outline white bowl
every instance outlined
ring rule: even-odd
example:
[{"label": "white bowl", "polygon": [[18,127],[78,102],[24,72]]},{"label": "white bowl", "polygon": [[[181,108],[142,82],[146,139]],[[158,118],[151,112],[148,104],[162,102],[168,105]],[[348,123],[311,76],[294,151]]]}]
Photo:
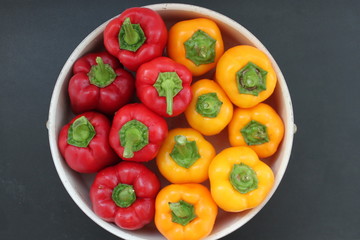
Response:
[{"label": "white bowl", "polygon": [[[158,12],[163,18],[169,27],[177,21],[199,17],[203,17],[211,19],[215,21],[221,29],[225,45],[225,49],[236,45],[243,44],[251,45],[265,52],[271,60],[278,77],[278,82],[274,93],[267,102],[274,107],[284,121],[285,129],[285,133],[284,138],[276,154],[272,157],[264,160],[272,169],[275,175],[275,182],[274,186],[264,202],[256,208],[239,213],[227,213],[220,210],[213,231],[206,239],[217,239],[223,237],[239,228],[256,215],[271,197],[277,188],[283,176],[287,166],[292,148],[293,139],[293,135],[296,130],[294,123],[292,104],[289,92],[284,78],[277,64],[271,55],[259,40],[241,25],[229,18],[223,15],[208,9],[196,6],[183,4],[174,4],[159,4],[144,6]],[[142,229],[135,231],[129,231],[118,228],[116,225],[106,222],[101,219],[93,212],[89,196],[89,192],[90,186],[95,174],[80,174],[75,172],[68,167],[60,154],[57,144],[58,135],[61,128],[74,116],[71,112],[69,105],[67,90],[68,81],[71,76],[73,63],[80,57],[89,52],[101,49],[103,39],[102,34],[105,27],[108,22],[105,22],[88,35],[77,47],[69,57],[59,75],[52,95],[47,126],[48,127],[50,144],[53,160],[60,178],[66,189],[72,198],[79,207],[86,215],[103,228],[117,236],[126,239],[147,240],[164,238],[156,229],[155,224],[150,224]],[[226,131],[224,131],[219,135],[206,138],[214,144],[218,152],[229,146]],[[168,119],[169,127],[175,127],[186,123],[183,116],[181,116],[175,120],[173,119]],[[146,165],[157,172],[155,161],[152,161]],[[161,179],[163,185],[167,184],[166,180]],[[211,78],[211,74],[207,77]]]}]

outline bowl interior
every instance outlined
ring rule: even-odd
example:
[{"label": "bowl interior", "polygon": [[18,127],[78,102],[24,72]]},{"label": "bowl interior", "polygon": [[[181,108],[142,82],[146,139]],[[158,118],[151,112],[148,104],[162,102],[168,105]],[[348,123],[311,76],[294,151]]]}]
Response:
[{"label": "bowl interior", "polygon": [[[272,61],[274,67],[278,77],[278,83],[274,93],[266,102],[275,108],[284,121],[285,127],[285,136],[276,154],[270,158],[262,160],[268,164],[274,172],[275,176],[275,185],[265,201],[261,205],[256,208],[239,213],[227,213],[220,210],[213,231],[206,239],[217,239],[226,235],[240,227],[248,221],[263,207],[273,194],[281,180],[286,168],[290,155],[292,145],[293,133],[293,114],[290,96],[283,76],[278,66],[270,54],[262,44],[253,35],[240,25],[232,20],[220,14],[207,9],[195,6],[182,4],[158,4],[146,6],[158,12],[162,16],[168,27],[168,28],[178,21],[200,17],[205,17],[213,20],[217,23],[221,30],[225,45],[225,49],[241,44],[251,45],[258,48],[266,53]],[[107,22],[96,29],[84,39],[74,51],[65,64],[58,78],[53,94],[50,107],[48,126],[49,130],[49,138],[53,160],[59,175],[66,189],[77,204],[89,217],[102,227],[119,237],[127,239],[164,239],[158,231],[153,223],[148,225],[142,229],[135,231],[127,231],[119,228],[114,224],[103,221],[93,213],[89,196],[89,190],[95,175],[96,174],[78,174],[69,168],[61,156],[57,147],[57,140],[60,129],[74,116],[71,111],[67,91],[67,85],[72,73],[71,68],[74,62],[83,55],[89,52],[98,51],[103,49],[103,39],[102,34]],[[218,153],[223,149],[230,146],[227,135],[227,129],[215,136],[206,137],[215,147]],[[175,118],[168,118],[169,129],[177,127],[189,127],[182,113],[181,115]],[[145,164],[160,176],[154,160]],[[205,78],[213,79],[214,70],[201,78]],[[163,186],[170,184],[162,176],[161,181]],[[203,184],[209,186],[208,181]],[[194,81],[198,80],[199,78],[195,78]]]}]

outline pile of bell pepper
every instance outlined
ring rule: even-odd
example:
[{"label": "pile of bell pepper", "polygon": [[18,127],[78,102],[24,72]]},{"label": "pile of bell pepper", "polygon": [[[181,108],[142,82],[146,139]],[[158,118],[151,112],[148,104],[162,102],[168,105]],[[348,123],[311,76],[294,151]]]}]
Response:
[{"label": "pile of bell pepper", "polygon": [[[89,192],[94,212],[103,219],[125,229],[136,230],[153,221],[159,232],[169,239],[202,239],[212,232],[219,208],[228,212],[238,212],[258,206],[266,199],[274,183],[274,175],[270,167],[261,160],[275,155],[284,135],[284,125],[281,118],[271,106],[263,102],[272,95],[276,86],[277,78],[271,62],[265,53],[252,46],[240,45],[225,50],[220,29],[213,20],[200,18],[177,22],[168,30],[161,16],[149,8],[129,8],[108,23],[103,34],[104,43],[102,52],[91,52],[76,60],[73,66],[73,74],[69,80],[68,91],[71,108],[75,117],[60,130],[58,145],[64,160],[70,168],[79,173],[97,173]],[[217,153],[215,148],[206,136],[216,135],[224,131],[228,132],[229,147]],[[153,160],[160,174],[157,175],[143,163]],[[176,124],[179,115],[184,115],[189,125],[180,127]],[[169,120],[178,127],[170,129],[165,118]],[[160,178],[165,186],[161,189]],[[208,179],[211,185],[204,184]]]}]

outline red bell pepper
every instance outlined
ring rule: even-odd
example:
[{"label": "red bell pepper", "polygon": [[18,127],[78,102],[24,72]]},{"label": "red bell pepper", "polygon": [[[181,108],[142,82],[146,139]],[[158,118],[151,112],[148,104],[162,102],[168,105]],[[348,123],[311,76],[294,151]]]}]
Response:
[{"label": "red bell pepper", "polygon": [[69,167],[78,172],[83,173],[93,173],[98,171],[106,166],[116,163],[119,160],[117,156],[111,148],[108,142],[108,138],[111,124],[108,118],[100,113],[92,112],[87,112],[73,118],[70,122],[63,127],[60,132],[58,142],[59,149]]},{"label": "red bell pepper", "polygon": [[153,220],[155,212],[155,198],[160,188],[160,182],[156,175],[142,164],[133,162],[122,162],[114,166],[104,169],[97,174],[90,190],[90,196],[94,212],[105,221],[114,222],[118,226],[125,229],[132,230],[138,229],[149,223]]},{"label": "red bell pepper", "polygon": [[136,77],[136,87],[137,95],[143,104],[155,112],[162,116],[169,117],[177,116],[178,115],[185,111],[192,98],[192,94],[190,86],[192,79],[192,73],[183,65],[178,63],[167,57],[160,57],[144,64],[138,69]]},{"label": "red bell pepper", "polygon": [[152,160],[157,154],[162,143],[166,137],[168,132],[167,124],[165,120],[144,106],[143,104],[136,103],[126,105],[116,112],[113,121],[109,136],[109,142],[111,146],[120,157],[125,160],[141,162],[146,162]]},{"label": "red bell pepper", "polygon": [[152,59],[161,56],[167,43],[167,29],[164,22],[158,13],[148,8],[140,8],[129,8],[117,17],[111,20],[107,25],[104,31],[104,45],[108,52],[117,57],[122,64],[131,71],[136,71],[141,64],[151,60]]},{"label": "red bell pepper", "polygon": [[70,80],[68,88],[72,110],[76,114],[88,111],[96,110],[106,114],[111,115],[125,104],[129,102],[134,92],[134,79],[130,73],[123,69],[116,58],[106,52],[99,53],[90,53],[79,59],[74,63],[73,70],[74,75]]}]

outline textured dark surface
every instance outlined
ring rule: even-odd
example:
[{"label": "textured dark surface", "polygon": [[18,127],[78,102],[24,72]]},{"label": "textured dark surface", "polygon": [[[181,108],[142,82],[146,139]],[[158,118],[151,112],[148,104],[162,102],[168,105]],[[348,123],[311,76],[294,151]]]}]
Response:
[{"label": "textured dark surface", "polygon": [[[223,239],[360,239],[360,201],[359,174],[360,168],[358,138],[360,131],[359,123],[360,83],[357,72],[360,66],[360,1],[249,1],[221,0],[223,1],[180,1],[210,8],[228,16],[243,25],[262,41],[277,61],[284,74],[292,97],[298,131],[295,136],[292,154],[285,176],[277,191],[262,211],[243,227]],[[51,95],[57,77],[68,56],[84,37],[100,24],[129,7],[145,5],[156,1],[18,1],[0,1],[0,80],[0,125],[0,239],[8,240],[17,239],[118,239],[99,227],[80,210],[65,190],[57,174],[50,154],[47,131],[45,127]]]}]

